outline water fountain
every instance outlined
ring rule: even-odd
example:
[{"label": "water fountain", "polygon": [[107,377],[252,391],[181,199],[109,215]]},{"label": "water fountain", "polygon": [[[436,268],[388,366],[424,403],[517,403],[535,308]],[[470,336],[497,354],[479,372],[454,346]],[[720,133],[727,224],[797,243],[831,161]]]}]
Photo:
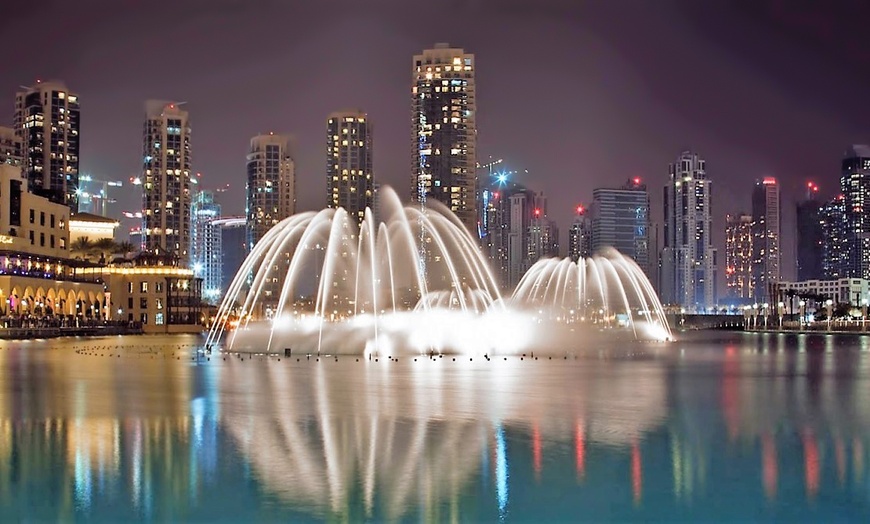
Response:
[{"label": "water fountain", "polygon": [[[375,354],[388,355],[456,352],[477,355],[521,352],[543,341],[564,347],[572,333],[586,325],[630,332],[632,337],[668,338],[670,334],[661,307],[647,280],[637,266],[615,251],[586,261],[583,270],[567,261],[545,260],[533,266],[509,301],[502,299],[494,277],[475,240],[451,212],[436,202],[425,206],[402,206],[395,192],[388,187],[381,190],[378,217],[368,208],[360,225],[343,208],[301,213],[285,219],[268,231],[245,260],[225,294],[206,344],[209,348],[225,337],[224,349],[272,353],[289,349],[297,354]],[[569,330],[554,341],[543,335],[554,322]]]}]

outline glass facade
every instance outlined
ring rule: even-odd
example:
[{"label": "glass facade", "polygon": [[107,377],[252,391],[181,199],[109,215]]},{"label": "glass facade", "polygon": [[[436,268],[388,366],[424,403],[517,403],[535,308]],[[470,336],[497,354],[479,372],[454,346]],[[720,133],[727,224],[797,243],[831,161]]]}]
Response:
[{"label": "glass facade", "polygon": [[327,207],[332,208],[342,207],[361,224],[366,208],[374,208],[374,190],[375,184],[372,169],[372,131],[367,115],[362,112],[344,112],[331,114],[327,123]]}]

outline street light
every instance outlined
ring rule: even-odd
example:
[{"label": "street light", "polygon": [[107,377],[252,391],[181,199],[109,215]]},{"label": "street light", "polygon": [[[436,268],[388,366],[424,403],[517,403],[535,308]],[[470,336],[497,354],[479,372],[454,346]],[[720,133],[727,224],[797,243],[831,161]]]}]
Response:
[{"label": "street light", "polygon": [[866,321],[868,305],[868,299],[866,298],[862,300],[862,331],[865,330]]},{"label": "street light", "polygon": [[783,322],[784,306],[784,302],[780,301],[778,304],[779,326],[780,329],[782,329]]},{"label": "street light", "polygon": [[831,325],[832,313],[833,303],[832,299],[827,299],[825,303],[826,305],[827,315],[828,331],[832,330],[831,329]]},{"label": "street light", "polygon": [[799,310],[800,318],[800,324],[801,328],[803,328],[805,321],[805,313],[806,301],[800,299],[799,303],[799,307],[800,311]]}]

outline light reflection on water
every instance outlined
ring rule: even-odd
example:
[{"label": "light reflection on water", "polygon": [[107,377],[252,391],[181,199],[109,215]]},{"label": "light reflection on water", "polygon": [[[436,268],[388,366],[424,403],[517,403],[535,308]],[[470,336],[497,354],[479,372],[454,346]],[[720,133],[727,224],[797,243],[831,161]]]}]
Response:
[{"label": "light reflection on water", "polygon": [[870,515],[870,480],[866,472],[870,431],[870,354],[866,338],[707,333],[687,336],[672,345],[633,345],[592,349],[576,358],[473,361],[449,358],[370,362],[353,358],[308,360],[211,356],[190,360],[198,339],[152,337],[3,343],[0,350],[0,510],[5,520],[319,520],[504,520],[508,521],[589,520],[866,520]]}]

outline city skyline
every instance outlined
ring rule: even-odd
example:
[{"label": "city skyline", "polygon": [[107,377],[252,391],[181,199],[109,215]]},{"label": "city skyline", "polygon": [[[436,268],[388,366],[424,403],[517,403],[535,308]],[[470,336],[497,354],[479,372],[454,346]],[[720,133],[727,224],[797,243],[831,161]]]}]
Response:
[{"label": "city skyline", "polygon": [[[314,13],[310,27],[287,38],[269,36],[270,51],[262,56],[236,37],[225,42],[209,37],[191,47],[184,66],[173,66],[170,85],[133,65],[142,62],[138,57],[169,45],[148,34],[149,14],[85,17],[101,3],[89,2],[75,8],[89,29],[67,43],[84,58],[74,64],[15,37],[27,24],[11,26],[12,51],[23,60],[22,66],[0,74],[0,89],[11,102],[19,84],[58,77],[83,98],[82,171],[104,179],[124,179],[137,173],[141,146],[139,131],[141,101],[158,95],[188,100],[196,126],[194,171],[203,173],[204,188],[243,187],[243,155],[251,135],[270,129],[285,129],[299,136],[299,210],[322,207],[322,121],[330,112],[342,107],[364,107],[378,124],[379,145],[373,166],[381,184],[403,190],[407,182],[407,66],[410,56],[443,40],[474,53],[481,66],[475,77],[480,95],[478,158],[506,155],[512,166],[527,168],[531,174],[519,176],[521,184],[549,193],[551,215],[561,227],[564,246],[576,203],[590,201],[593,189],[636,174],[657,187],[666,179],[666,166],[677,151],[690,148],[704,155],[717,190],[713,205],[714,223],[723,224],[729,201],[748,209],[744,188],[759,176],[776,175],[783,183],[783,260],[794,261],[794,202],[808,178],[817,181],[825,198],[837,194],[837,162],[846,144],[870,142],[859,97],[862,74],[851,64],[862,61],[862,42],[844,37],[827,41],[827,47],[812,46],[822,28],[801,21],[814,18],[809,6],[782,13],[772,1],[751,7],[632,2],[636,15],[623,20],[620,8],[592,2],[569,8],[560,3],[544,3],[531,20],[536,29],[554,35],[554,43],[495,40],[480,24],[485,20],[504,32],[528,22],[516,7],[491,8],[469,3],[467,16],[450,28],[422,23],[412,35],[398,23],[412,17],[412,9],[382,1],[368,10],[365,22],[378,29],[349,51],[326,44],[359,21],[363,11],[349,8],[330,26],[326,12]],[[208,12],[194,4],[180,11],[172,24],[195,23],[207,30],[233,19],[240,37],[294,9],[270,4],[259,10],[243,10],[237,2],[221,2]],[[511,80],[519,63],[534,77],[555,79],[545,83],[548,96],[532,105],[521,103],[529,88]],[[278,104],[261,105],[248,92],[248,75],[263,76],[266,90],[283,93]],[[835,5],[816,18],[845,26],[861,17]],[[689,59],[699,69],[687,86],[674,86],[668,80]],[[793,125],[793,103],[810,96],[817,109]],[[276,60],[289,72],[312,65],[302,86],[290,75],[276,75]],[[329,88],[350,75],[370,79],[351,90]],[[122,193],[114,210],[136,211],[136,197]],[[735,25],[753,30],[751,43],[724,30]],[[228,214],[242,214],[242,203],[221,198]],[[117,49],[107,50],[98,44],[109,34],[118,38]],[[714,245],[724,248],[724,228],[715,227]],[[323,47],[323,57],[309,65],[310,50]],[[652,217],[661,217],[659,198],[652,198]],[[786,279],[795,273],[791,261],[782,268]],[[807,49],[799,65],[787,58]],[[669,26],[668,39],[650,38]],[[606,31],[627,24],[633,31]],[[579,22],[587,32],[568,31]],[[574,64],[571,72],[553,65]]]}]

